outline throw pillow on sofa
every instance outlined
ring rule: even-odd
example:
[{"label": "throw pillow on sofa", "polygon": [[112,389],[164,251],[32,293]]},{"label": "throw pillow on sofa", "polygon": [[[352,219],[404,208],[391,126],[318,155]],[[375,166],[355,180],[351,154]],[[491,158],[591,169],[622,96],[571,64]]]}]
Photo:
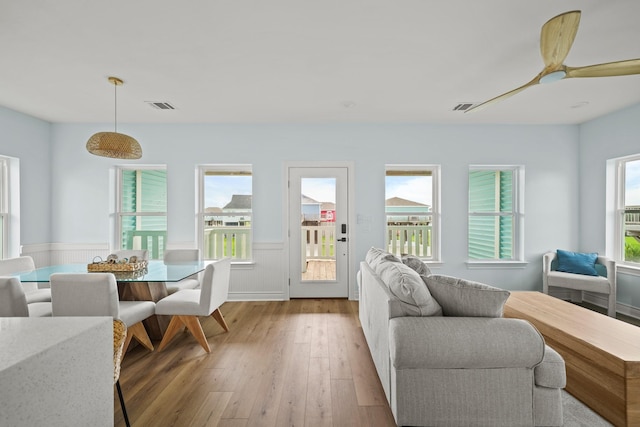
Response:
[{"label": "throw pillow on sofa", "polygon": [[431,272],[429,268],[420,258],[413,255],[402,255],[401,259],[402,263],[403,263],[411,268],[416,271],[419,275],[423,276],[427,276],[431,274]]},{"label": "throw pillow on sofa", "polygon": [[374,271],[375,271],[379,264],[385,261],[398,262],[398,263],[402,261],[394,255],[379,248],[371,247],[368,251],[365,257],[365,261],[369,264]]},{"label": "throw pillow on sofa", "polygon": [[388,261],[380,263],[374,270],[380,277],[382,281],[386,284],[391,294],[399,301],[405,316],[442,316],[442,310],[436,299],[433,298],[420,275],[414,270],[400,262]]},{"label": "throw pillow on sofa", "polygon": [[503,313],[504,305],[510,294],[508,291],[477,282],[470,281],[455,277],[440,275],[431,275],[423,279],[431,294],[441,306],[444,316],[469,317],[502,317]]}]

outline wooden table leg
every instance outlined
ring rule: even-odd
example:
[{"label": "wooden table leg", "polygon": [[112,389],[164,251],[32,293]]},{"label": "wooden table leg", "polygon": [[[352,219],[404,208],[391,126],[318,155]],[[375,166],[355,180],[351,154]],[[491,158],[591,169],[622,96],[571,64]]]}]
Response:
[{"label": "wooden table leg", "polygon": [[[141,301],[143,300],[156,302],[168,295],[165,282],[118,282],[119,300],[129,301],[134,300]],[[154,315],[143,321],[149,337],[153,340],[161,340],[170,320],[170,316],[162,316]]]}]

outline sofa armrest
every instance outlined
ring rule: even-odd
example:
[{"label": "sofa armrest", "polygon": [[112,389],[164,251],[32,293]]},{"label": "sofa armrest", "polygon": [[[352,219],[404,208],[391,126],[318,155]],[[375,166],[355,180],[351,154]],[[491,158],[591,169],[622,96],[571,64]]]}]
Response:
[{"label": "sofa armrest", "polygon": [[545,343],[539,332],[525,320],[506,318],[425,317],[398,317],[389,320],[389,341],[391,363],[397,369],[442,369],[469,368],[473,369],[494,368],[516,368],[521,367],[532,368],[543,362]]},{"label": "sofa armrest", "polygon": [[607,271],[607,278],[610,283],[615,287],[616,279],[616,261],[611,258],[604,256],[598,256],[596,263],[601,264],[605,266]]}]

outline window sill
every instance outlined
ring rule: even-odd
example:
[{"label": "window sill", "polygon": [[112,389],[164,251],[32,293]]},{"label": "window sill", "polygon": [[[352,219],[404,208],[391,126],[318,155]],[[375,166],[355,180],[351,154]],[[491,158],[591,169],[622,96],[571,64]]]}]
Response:
[{"label": "window sill", "polygon": [[617,264],[616,267],[617,272],[620,273],[635,276],[640,276],[640,266],[636,266]]},{"label": "window sill", "polygon": [[495,268],[514,269],[518,269],[525,268],[528,264],[528,262],[522,261],[500,261],[488,260],[472,261],[468,260],[466,263],[468,269],[488,269]]}]

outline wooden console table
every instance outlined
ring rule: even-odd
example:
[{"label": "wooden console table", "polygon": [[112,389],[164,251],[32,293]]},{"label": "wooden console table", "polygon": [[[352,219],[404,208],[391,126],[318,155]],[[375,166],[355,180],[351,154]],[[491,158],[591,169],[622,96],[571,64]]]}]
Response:
[{"label": "wooden console table", "polygon": [[640,328],[593,311],[539,292],[523,292],[513,291],[505,305],[503,316],[528,320],[542,333],[547,344],[561,354],[565,361],[567,376],[566,390],[616,426],[640,426]]}]

